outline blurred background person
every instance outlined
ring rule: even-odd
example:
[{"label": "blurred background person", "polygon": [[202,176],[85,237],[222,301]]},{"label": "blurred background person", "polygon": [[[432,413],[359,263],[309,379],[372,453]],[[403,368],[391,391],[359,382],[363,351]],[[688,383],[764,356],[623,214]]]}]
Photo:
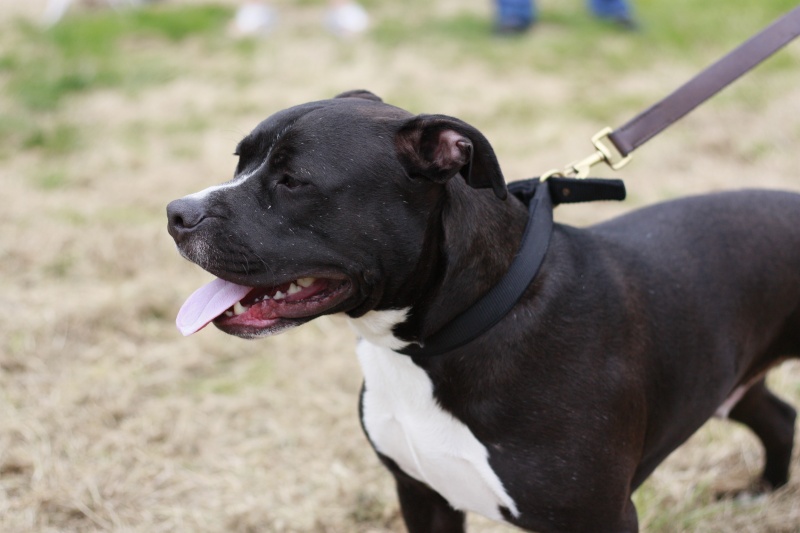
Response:
[{"label": "blurred background person", "polygon": [[[499,34],[517,34],[527,31],[537,20],[537,10],[534,0],[496,0],[496,20],[495,31]],[[598,18],[615,23],[626,29],[635,29],[636,25],[630,6],[626,0],[586,0],[587,6],[591,13]]]},{"label": "blurred background person", "polygon": [[[352,0],[329,0],[323,23],[330,32],[339,37],[351,37],[365,32],[369,26],[369,16],[365,9],[359,4]],[[278,11],[266,2],[260,1],[244,2],[237,10],[232,25],[233,33],[240,36],[263,36],[271,33],[278,23]]]}]

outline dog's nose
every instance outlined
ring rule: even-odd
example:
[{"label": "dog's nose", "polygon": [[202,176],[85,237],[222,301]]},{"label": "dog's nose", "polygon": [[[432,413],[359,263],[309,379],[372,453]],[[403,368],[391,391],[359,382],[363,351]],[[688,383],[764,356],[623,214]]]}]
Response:
[{"label": "dog's nose", "polygon": [[170,202],[167,207],[168,227],[168,232],[176,242],[188,234],[202,222],[206,217],[206,213],[203,205],[201,201],[187,197]]}]

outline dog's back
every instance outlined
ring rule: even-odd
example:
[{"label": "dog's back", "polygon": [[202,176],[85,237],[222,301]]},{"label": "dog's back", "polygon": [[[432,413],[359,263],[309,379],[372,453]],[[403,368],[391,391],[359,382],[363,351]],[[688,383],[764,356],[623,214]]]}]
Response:
[{"label": "dog's back", "polygon": [[[641,352],[648,360],[647,388],[652,417],[678,419],[686,438],[714,412],[748,424],[764,441],[770,465],[770,448],[781,448],[773,454],[790,455],[794,411],[767,391],[762,379],[767,370],[786,358],[800,356],[800,194],[774,191],[748,190],[685,198],[649,207],[592,227],[588,231],[602,243],[598,260],[610,264],[632,295],[629,312],[644,317],[640,339],[648,339]],[[650,453],[643,461],[636,477],[643,480],[670,451],[673,440],[655,431],[648,435]],[[785,471],[768,480],[773,486],[785,482]],[[712,383],[729,383],[729,387],[716,391],[708,386]],[[710,394],[705,411],[695,408]],[[671,364],[677,357],[683,361],[681,365]],[[781,445],[770,445],[769,441],[782,440]]]}]

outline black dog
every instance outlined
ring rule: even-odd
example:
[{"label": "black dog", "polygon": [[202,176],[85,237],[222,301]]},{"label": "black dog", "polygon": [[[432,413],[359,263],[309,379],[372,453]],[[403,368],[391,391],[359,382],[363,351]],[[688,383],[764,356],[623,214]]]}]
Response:
[{"label": "black dog", "polygon": [[404,519],[411,532],[463,532],[466,510],[536,531],[633,532],[639,528],[631,494],[660,462],[715,413],[748,425],[767,449],[763,481],[773,488],[788,482],[796,411],[770,393],[763,382],[766,371],[786,358],[800,355],[800,195],[783,192],[749,191],[703,196],[659,204],[584,230],[555,224],[541,269],[516,306],[490,330],[460,348],[432,357],[398,353],[421,344],[460,314],[502,279],[519,248],[529,211],[508,192],[489,142],[476,129],[454,118],[435,115],[413,116],[362,90],[299,106],[272,115],[240,142],[234,180],[169,204],[169,230],[183,255],[222,279],[197,292],[183,307],[178,324],[186,335],[212,321],[223,331],[243,337],[269,335],[329,313],[345,312],[361,337],[357,351],[366,377],[361,402],[362,423],[369,440],[395,477]]}]

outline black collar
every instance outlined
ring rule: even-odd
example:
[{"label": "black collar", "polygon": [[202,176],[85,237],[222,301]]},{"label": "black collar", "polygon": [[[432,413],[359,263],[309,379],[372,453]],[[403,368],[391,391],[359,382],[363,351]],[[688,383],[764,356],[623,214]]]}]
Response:
[{"label": "black collar", "polygon": [[625,188],[622,180],[584,179],[552,177],[544,181],[544,187],[538,177],[508,184],[508,190],[528,207],[529,217],[521,242],[519,251],[503,278],[470,307],[428,338],[397,351],[403,354],[414,356],[432,356],[447,353],[472,341],[490,329],[506,316],[517,303],[539,271],[547,252],[553,228],[553,206],[562,203],[573,203],[600,200],[624,200]]}]

